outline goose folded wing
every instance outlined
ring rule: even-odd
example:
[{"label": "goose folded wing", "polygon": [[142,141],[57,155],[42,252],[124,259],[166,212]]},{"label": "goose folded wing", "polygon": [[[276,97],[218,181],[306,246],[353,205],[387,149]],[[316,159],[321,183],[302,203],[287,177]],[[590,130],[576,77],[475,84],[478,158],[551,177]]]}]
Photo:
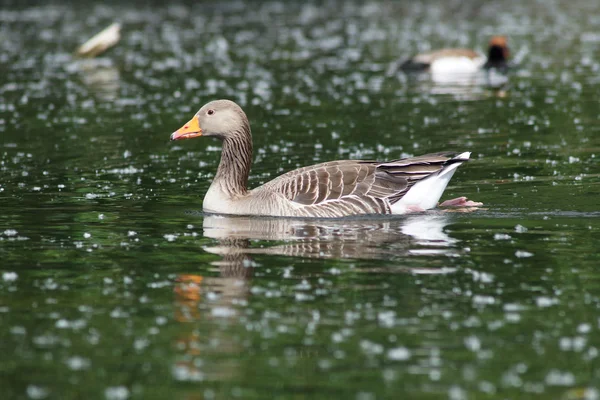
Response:
[{"label": "goose folded wing", "polygon": [[266,184],[270,190],[276,191],[292,202],[305,206],[314,206],[329,202],[335,202],[354,201],[362,199],[382,200],[407,189],[408,185],[407,179],[395,176],[385,171],[378,169],[378,163],[367,161],[358,161],[346,160],[325,163],[299,169],[287,173]]}]

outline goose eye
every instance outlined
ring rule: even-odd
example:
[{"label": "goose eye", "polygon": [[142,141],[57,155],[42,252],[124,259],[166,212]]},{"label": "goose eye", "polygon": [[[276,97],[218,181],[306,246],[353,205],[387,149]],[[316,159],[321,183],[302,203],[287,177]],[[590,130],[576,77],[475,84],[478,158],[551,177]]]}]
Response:
[{"label": "goose eye", "polygon": [[208,116],[209,115],[213,115],[215,112],[215,111],[211,109],[207,111]]}]

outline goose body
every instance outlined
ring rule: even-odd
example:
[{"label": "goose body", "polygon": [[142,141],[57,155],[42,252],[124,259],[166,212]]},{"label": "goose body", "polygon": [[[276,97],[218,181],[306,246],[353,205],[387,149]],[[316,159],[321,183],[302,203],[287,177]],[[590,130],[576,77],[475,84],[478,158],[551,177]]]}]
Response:
[{"label": "goose body", "polygon": [[[470,153],[437,153],[385,162],[357,160],[343,160],[327,162],[297,169],[286,173],[252,190],[246,189],[252,155],[252,139],[248,120],[242,109],[230,100],[217,100],[204,105],[189,122],[171,135],[171,141],[201,136],[213,136],[223,140],[222,155],[216,175],[204,198],[203,208],[206,212],[222,214],[255,215],[287,217],[319,217],[328,218],[367,214],[401,214],[413,211],[421,211],[435,207],[456,168],[469,159]],[[478,205],[460,197],[453,205]]]},{"label": "goose body", "polygon": [[406,71],[420,71],[427,70],[434,74],[457,74],[461,73],[468,74],[474,73],[484,68],[506,68],[509,55],[509,51],[506,38],[503,36],[495,36],[490,39],[487,56],[479,52],[470,49],[456,48],[434,50],[430,52],[418,54],[407,60],[400,67]]}]

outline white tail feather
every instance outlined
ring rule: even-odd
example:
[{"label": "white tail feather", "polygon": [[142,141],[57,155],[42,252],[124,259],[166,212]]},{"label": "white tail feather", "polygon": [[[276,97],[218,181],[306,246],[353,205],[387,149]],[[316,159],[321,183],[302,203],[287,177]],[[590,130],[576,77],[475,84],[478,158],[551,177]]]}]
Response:
[{"label": "white tail feather", "polygon": [[[393,214],[402,214],[413,209],[421,209],[425,210],[433,208],[437,206],[439,200],[453,175],[456,170],[463,163],[457,162],[449,165],[436,174],[434,174],[416,183],[399,201],[392,205],[391,210]],[[453,158],[453,160],[462,160],[467,161],[470,156],[471,152],[464,152]]]}]

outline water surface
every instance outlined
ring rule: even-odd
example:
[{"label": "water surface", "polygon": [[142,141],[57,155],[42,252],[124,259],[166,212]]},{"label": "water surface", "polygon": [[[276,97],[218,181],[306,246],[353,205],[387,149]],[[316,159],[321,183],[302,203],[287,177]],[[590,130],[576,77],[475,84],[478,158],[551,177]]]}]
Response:
[{"label": "water surface", "polygon": [[[600,397],[598,358],[600,343],[599,206],[600,185],[598,117],[600,22],[594,1],[502,2],[409,3],[328,1],[295,3],[234,1],[196,4],[113,4],[105,6],[58,2],[43,6],[15,4],[0,8],[0,354],[0,384],[7,399],[55,399],[372,398],[532,398],[595,399]],[[201,213],[201,200],[218,165],[220,143],[207,139],[168,143],[169,135],[208,100],[228,97],[244,107],[252,123],[255,152],[249,186],[259,185],[287,170],[337,158],[391,159],[443,150],[473,151],[473,161],[458,169],[443,198],[465,195],[486,205],[471,213],[435,211],[407,216],[309,220],[208,216]],[[437,82],[426,76],[408,76],[397,69],[400,61],[416,52],[446,46],[466,46],[483,51],[492,34],[506,34],[518,66],[505,76],[480,76],[458,82]],[[124,25],[120,45],[95,60],[75,60],[72,51],[83,41],[117,19]]]}]

